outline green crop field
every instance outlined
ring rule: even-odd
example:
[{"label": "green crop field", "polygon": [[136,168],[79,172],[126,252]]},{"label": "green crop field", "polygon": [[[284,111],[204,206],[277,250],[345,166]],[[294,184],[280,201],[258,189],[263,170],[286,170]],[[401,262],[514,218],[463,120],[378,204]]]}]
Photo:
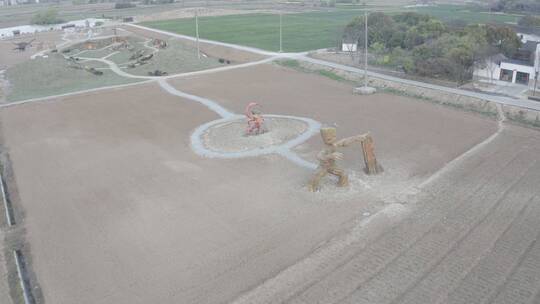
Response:
[{"label": "green crop field", "polygon": [[[343,28],[355,17],[363,14],[363,10],[359,8],[336,9],[331,11],[288,14],[283,14],[283,51],[292,52],[306,51],[337,46],[339,42]],[[235,15],[212,17],[199,17],[199,32],[201,38],[255,47],[267,50],[279,51],[279,15],[271,14],[251,14],[249,15]],[[443,6],[409,8],[387,7],[383,11],[388,14],[393,14],[406,11],[413,11],[432,15],[445,21],[460,19],[470,23],[483,23],[491,21],[499,23],[516,22],[519,17],[514,15],[498,15],[481,12],[479,8],[472,6],[464,6],[442,5]],[[193,19],[174,19],[160,21],[144,22],[142,25],[176,33],[195,36],[195,24]]]},{"label": "green crop field", "polygon": [[[275,51],[279,51],[279,15],[269,14],[252,14],[248,15],[235,15],[215,17],[207,17],[199,18],[199,33],[202,38],[250,46]],[[348,11],[291,14],[283,15],[283,51],[304,51],[334,46],[340,37],[343,27],[360,12]],[[176,19],[142,23],[143,25],[172,32],[195,36],[195,28],[193,19]]]}]

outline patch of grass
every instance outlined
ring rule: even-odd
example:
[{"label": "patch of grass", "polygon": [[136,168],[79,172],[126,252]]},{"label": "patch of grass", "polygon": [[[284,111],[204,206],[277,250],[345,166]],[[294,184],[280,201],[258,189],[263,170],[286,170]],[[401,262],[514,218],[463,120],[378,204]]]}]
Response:
[{"label": "patch of grass", "polygon": [[[202,38],[249,46],[274,51],[279,51],[279,14],[251,14],[247,15],[235,15],[212,17],[199,17],[199,33]],[[344,26],[362,12],[350,10],[340,10],[329,12],[314,12],[283,15],[283,50],[289,52],[296,52],[337,46]],[[142,25],[195,37],[195,24],[193,19],[174,19],[161,21],[143,22]]]},{"label": "patch of grass", "polygon": [[[10,85],[9,95],[7,97],[7,101],[15,101],[61,94],[83,90],[128,83],[136,82],[141,80],[124,78],[117,75],[109,70],[101,70],[105,73],[99,77],[86,71],[69,67],[67,61],[59,54],[52,54],[47,58],[38,58],[21,63],[10,68],[5,73]],[[84,62],[83,65],[99,68],[103,68],[108,66],[94,62]]]},{"label": "patch of grass", "polygon": [[318,74],[333,80],[343,82],[348,82],[349,80],[333,72],[326,70],[317,70],[317,72]]},{"label": "patch of grass", "polygon": [[300,72],[317,74],[335,81],[352,83],[353,81],[341,76],[334,72],[328,70],[322,69],[312,69],[304,67],[298,60],[288,59],[290,60],[280,60],[276,61],[276,64],[289,68],[293,69]]},{"label": "patch of grass", "polygon": [[534,121],[533,121],[526,119],[525,115],[526,114],[521,111],[516,115],[512,115],[509,113],[506,114],[506,117],[511,121],[520,125],[522,125],[528,127],[540,128],[540,118],[538,114],[537,115]]},{"label": "patch of grass", "polygon": [[283,60],[277,61],[277,63],[285,67],[287,67],[291,68],[296,69],[300,68],[300,63],[298,60],[290,59],[288,60]]},{"label": "patch of grass", "polygon": [[[111,53],[110,49],[105,49],[107,50],[88,50],[77,53],[76,57],[99,58],[109,55]],[[68,55],[70,54],[65,54]]]},{"label": "patch of grass", "polygon": [[148,75],[148,72],[159,70],[167,72],[169,74],[183,73],[207,69],[213,68],[226,65],[226,63],[220,63],[218,58],[210,57],[204,57],[198,58],[196,48],[177,40],[169,40],[167,48],[163,49],[156,53],[149,63],[133,68],[124,69],[126,72],[136,75]]}]

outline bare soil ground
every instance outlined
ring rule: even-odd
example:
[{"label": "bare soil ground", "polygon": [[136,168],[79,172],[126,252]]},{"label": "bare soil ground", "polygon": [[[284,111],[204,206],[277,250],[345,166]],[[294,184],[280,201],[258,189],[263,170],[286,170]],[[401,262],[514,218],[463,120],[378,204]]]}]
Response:
[{"label": "bare soil ground", "polygon": [[[386,172],[374,177],[365,176],[359,147],[348,147],[343,165],[351,172],[351,188],[338,190],[328,177],[320,193],[309,193],[304,186],[313,172],[276,155],[230,160],[201,158],[191,150],[189,138],[195,128],[220,117],[198,103],[166,93],[164,82],[145,84],[0,108],[0,136],[14,173],[7,181],[18,225],[15,229],[2,229],[0,251],[8,252],[23,243],[39,299],[49,303],[315,303],[393,304],[400,303],[540,303],[540,163],[540,136],[537,130],[522,128],[410,98],[380,93],[369,96],[352,95],[353,84],[269,64],[166,81],[181,91],[217,101],[227,112],[242,113],[247,102],[258,101],[264,113],[306,117],[338,126],[339,138],[370,131],[375,139],[376,155]],[[318,135],[294,149],[296,153],[312,163],[322,144]],[[11,257],[0,255],[0,280],[6,278],[5,264],[14,284]],[[235,132],[221,132],[222,143],[232,143]],[[239,59],[251,60],[256,56],[238,51]],[[5,284],[0,282],[0,299],[8,293]],[[224,48],[218,49],[236,56],[236,52]]]},{"label": "bare soil ground", "polygon": [[161,20],[173,19],[186,18],[193,18],[196,10],[199,16],[217,16],[234,15],[265,12],[267,11],[255,10],[242,10],[230,9],[208,8],[202,8],[190,8],[174,9],[163,12],[159,12],[151,14],[143,14],[136,16],[136,22],[152,21]]},{"label": "bare soil ground", "polygon": [[[189,147],[189,135],[196,127],[219,117],[198,104],[167,94],[153,83],[134,87],[61,98],[52,102],[28,104],[0,109],[0,119],[6,147],[11,159],[20,200],[16,204],[16,212],[24,215],[25,239],[31,246],[32,264],[46,303],[168,303],[178,301],[185,303],[221,303],[235,298],[300,260],[333,236],[352,227],[365,216],[374,214],[388,203],[384,194],[364,189],[359,151],[351,150],[345,164],[358,173],[352,178],[352,189],[336,191],[327,179],[322,193],[308,193],[304,187],[313,172],[297,166],[278,156],[231,160],[206,159],[196,156]],[[378,155],[388,174],[367,182],[373,185],[397,181],[410,187],[495,131],[495,121],[405,98],[382,94],[366,97],[352,96],[352,86],[270,65],[174,81],[174,85],[188,92],[215,99],[226,107],[240,114],[247,102],[255,100],[263,104],[265,113],[303,116],[339,125],[340,136],[347,136],[370,130],[374,135]],[[319,138],[315,137],[297,149],[310,161],[321,146]]]},{"label": "bare soil ground", "polygon": [[[538,131],[510,126],[506,126],[500,134],[426,187],[415,203],[409,205],[410,215],[371,242],[359,242],[337,255],[333,255],[330,263],[319,268],[318,275],[313,275],[303,282],[273,293],[263,299],[273,303],[280,299],[287,303],[405,303],[409,304],[426,303],[450,303],[454,304],[487,303],[540,303],[540,245],[538,241],[540,228],[540,205],[538,185],[540,181],[540,168],[537,157],[540,150]],[[261,299],[264,294],[255,292],[255,299]]]},{"label": "bare soil ground", "polygon": [[[49,32],[44,32],[28,35],[24,35],[16,38],[0,40],[0,70],[3,70],[25,61],[29,60],[32,55],[38,52],[37,47],[42,41],[45,49],[50,43],[57,44],[63,42],[62,37],[62,32],[54,31]],[[32,44],[33,46],[29,48],[24,52],[13,50],[15,47],[14,42],[27,42],[33,39],[36,39]]]},{"label": "bare soil ground", "polygon": [[21,197],[20,208],[24,209],[27,241],[32,245],[33,267],[40,282],[45,300],[52,303],[165,303],[181,299],[183,303],[216,303],[233,298],[241,291],[251,287],[307,254],[320,243],[344,227],[356,214],[381,207],[370,195],[361,195],[335,202],[321,202],[318,197],[305,192],[302,188],[310,173],[278,157],[232,160],[200,159],[189,148],[189,134],[195,127],[216,117],[204,108],[164,93],[155,85],[145,85],[129,90],[118,90],[67,98],[51,103],[38,103],[2,109],[0,116]]},{"label": "bare soil ground", "polygon": [[[446,163],[494,132],[497,124],[489,119],[416,100],[411,98],[379,93],[372,96],[360,96],[352,94],[353,85],[331,80],[319,75],[302,73],[275,65],[259,65],[253,67],[208,75],[200,75],[171,81],[179,90],[215,100],[226,107],[240,114],[248,102],[255,101],[262,105],[264,113],[273,114],[283,114],[309,117],[327,124],[337,124],[339,137],[344,137],[371,131],[375,141],[377,154],[384,166],[408,172],[403,177],[408,178],[427,176],[439,169]],[[313,161],[316,153],[321,147],[321,140],[315,137],[297,149],[307,158]],[[356,168],[361,167],[361,158],[356,157],[351,160]]]}]

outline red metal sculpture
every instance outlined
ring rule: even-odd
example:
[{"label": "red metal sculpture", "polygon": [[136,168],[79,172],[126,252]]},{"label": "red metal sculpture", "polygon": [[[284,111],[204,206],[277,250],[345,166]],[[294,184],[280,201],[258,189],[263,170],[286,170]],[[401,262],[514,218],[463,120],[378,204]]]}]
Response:
[{"label": "red metal sculpture", "polygon": [[259,105],[254,102],[250,102],[247,106],[245,110],[245,114],[248,119],[248,125],[246,131],[246,136],[252,135],[256,135],[261,134],[267,132],[267,130],[264,123],[264,119],[260,111],[254,108]]}]

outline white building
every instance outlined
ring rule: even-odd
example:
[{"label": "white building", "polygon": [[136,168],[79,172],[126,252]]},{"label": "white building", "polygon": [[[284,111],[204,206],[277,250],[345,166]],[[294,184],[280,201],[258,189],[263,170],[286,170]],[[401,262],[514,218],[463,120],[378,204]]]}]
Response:
[{"label": "white building", "polygon": [[535,79],[535,66],[527,61],[507,59],[502,61],[500,65],[499,80],[522,84],[529,85],[530,81]]},{"label": "white building", "polygon": [[357,43],[355,42],[349,42],[343,41],[341,50],[343,51],[350,52],[356,52],[357,50]]},{"label": "white building", "polygon": [[478,78],[492,81],[497,80],[526,85],[531,85],[539,71],[540,65],[540,42],[532,41],[528,40],[519,51],[520,59],[508,59],[501,54],[488,58],[483,65],[475,69],[474,76]]},{"label": "white building", "polygon": [[540,40],[540,36],[534,34],[522,33],[517,33],[517,34],[520,38],[522,43],[526,43],[529,41],[535,42],[539,42]]}]

